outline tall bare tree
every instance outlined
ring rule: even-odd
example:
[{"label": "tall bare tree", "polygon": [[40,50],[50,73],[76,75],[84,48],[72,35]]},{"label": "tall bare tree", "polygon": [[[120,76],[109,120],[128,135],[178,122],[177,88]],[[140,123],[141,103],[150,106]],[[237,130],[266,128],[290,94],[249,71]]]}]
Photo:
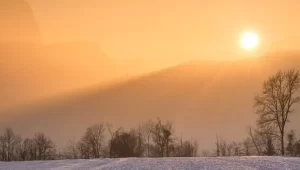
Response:
[{"label": "tall bare tree", "polygon": [[234,156],[240,156],[241,154],[242,148],[241,147],[241,143],[236,142],[232,142],[232,144],[234,152]]},{"label": "tall bare tree", "polygon": [[96,124],[92,126],[87,128],[87,130],[84,135],[82,141],[82,147],[86,149],[85,152],[91,152],[92,157],[95,158],[100,158],[104,141],[105,124],[101,123],[100,124]]},{"label": "tall bare tree", "polygon": [[5,161],[12,161],[17,159],[17,147],[21,144],[21,140],[22,141],[20,136],[16,135],[15,134],[11,128],[6,128],[4,132],[4,134],[1,138],[0,141],[2,160]]},{"label": "tall bare tree", "polygon": [[1,161],[6,161],[7,155],[6,157],[7,152],[6,151],[7,149],[6,145],[6,141],[4,137],[5,136],[0,136],[0,156],[1,160],[0,158]]},{"label": "tall bare tree", "polygon": [[152,131],[152,135],[153,145],[151,147],[151,151],[152,151],[154,156],[161,157],[165,156],[164,155],[165,149],[163,138],[162,130],[162,126],[163,126],[160,119],[158,119],[158,121],[155,125]]},{"label": "tall bare tree", "polygon": [[146,130],[143,125],[140,125],[136,128],[134,128],[130,130],[129,134],[135,138],[136,139],[135,154],[136,157],[140,157],[144,155],[145,148],[146,144],[145,141],[146,143],[146,134],[145,130]]},{"label": "tall bare tree", "polygon": [[250,154],[251,150],[251,139],[249,138],[247,138],[243,140],[242,145],[243,143],[244,155],[246,156],[250,156],[251,152]]},{"label": "tall bare tree", "polygon": [[163,124],[159,118],[156,124],[155,124],[153,129],[152,132],[152,139],[153,143],[152,147],[152,151],[155,157],[156,156],[161,157],[168,156],[166,157],[170,156],[170,152],[172,147],[174,143],[172,123],[170,122]]},{"label": "tall bare tree", "polygon": [[36,159],[36,150],[35,145],[32,139],[26,138],[23,142],[20,148],[20,152],[19,152],[21,160],[25,161],[26,160],[32,160]]},{"label": "tall bare tree", "polygon": [[71,139],[73,140],[69,140],[69,141],[66,148],[65,147],[64,156],[68,159],[78,159],[78,150],[77,145],[75,141],[75,139]]},{"label": "tall bare tree", "polygon": [[144,124],[142,124],[142,129],[143,127],[145,135],[147,142],[147,155],[149,158],[150,154],[150,142],[151,136],[154,126],[154,122],[151,120],[148,121]]},{"label": "tall bare tree", "polygon": [[78,148],[79,154],[81,159],[90,159],[91,155],[90,157],[91,153],[90,155],[91,151],[91,149],[88,142],[85,138],[82,138],[81,141],[79,141],[76,145],[77,150]]},{"label": "tall bare tree", "polygon": [[172,134],[172,124],[170,122],[166,123],[163,127],[162,125],[163,139],[165,146],[166,152],[166,156],[169,157],[170,155],[170,151],[173,143]]},{"label": "tall bare tree", "polygon": [[112,124],[108,123],[106,125],[109,133],[111,137],[109,147],[109,157],[111,158],[113,157],[113,153],[112,146],[114,138],[119,134],[117,133],[119,133],[124,129],[120,127],[115,130],[114,129]]},{"label": "tall bare tree", "polygon": [[220,143],[218,135],[216,135],[217,140],[216,143],[216,156],[220,156]]},{"label": "tall bare tree", "polygon": [[284,137],[286,124],[287,124],[290,115],[293,111],[292,106],[297,103],[300,102],[300,98],[298,92],[300,88],[300,75],[299,71],[294,70],[290,70],[284,72],[280,71],[275,75],[269,78],[263,85],[263,90],[262,94],[255,97],[255,107],[259,116],[259,118],[257,122],[260,127],[271,126],[275,126],[278,130],[277,135],[279,136],[281,145],[281,154],[284,155],[285,153]]},{"label": "tall bare tree", "polygon": [[55,152],[55,146],[53,142],[50,138],[46,137],[45,133],[39,132],[37,133],[36,133],[33,140],[35,145],[37,158],[39,160],[43,160],[54,159]]},{"label": "tall bare tree", "polygon": [[227,154],[227,148],[226,150],[227,146],[227,142],[223,139],[220,139],[219,144],[219,150],[222,156],[226,156]]},{"label": "tall bare tree", "polygon": [[295,137],[295,133],[292,129],[288,134],[287,137],[288,141],[287,148],[286,148],[288,152],[291,156],[294,156],[295,152],[295,143],[296,139]]},{"label": "tall bare tree", "polygon": [[258,155],[260,156],[262,151],[261,146],[260,148],[261,143],[260,136],[259,137],[255,130],[253,130],[250,126],[249,129],[248,133],[250,137],[248,138],[250,138],[252,143],[255,148]]},{"label": "tall bare tree", "polygon": [[230,156],[231,156],[233,148],[233,147],[232,143],[228,143],[226,148],[227,152],[227,155]]}]

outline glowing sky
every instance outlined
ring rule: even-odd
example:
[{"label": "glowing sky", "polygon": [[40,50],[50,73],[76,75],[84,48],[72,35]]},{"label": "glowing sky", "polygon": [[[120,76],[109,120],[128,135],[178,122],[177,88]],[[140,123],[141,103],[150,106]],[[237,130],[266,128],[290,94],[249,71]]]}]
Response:
[{"label": "glowing sky", "polygon": [[95,41],[101,46],[102,50],[110,56],[122,59],[139,58],[182,62],[187,60],[198,59],[202,57],[233,58],[246,55],[244,51],[239,48],[238,43],[241,32],[250,29],[261,35],[261,44],[259,49],[259,53],[267,51],[271,48],[292,49],[296,47],[295,42],[300,42],[300,25],[297,21],[300,16],[300,3],[296,0],[288,0],[284,1],[280,0],[253,0],[249,1],[241,0],[125,0],[36,0],[27,0],[32,7],[40,25],[43,39],[46,43],[59,40],[63,41],[82,40]]},{"label": "glowing sky", "polygon": [[[300,4],[299,0],[120,0],[26,0],[32,9],[36,22],[23,23],[29,27],[37,24],[39,28],[37,39],[43,43],[36,46],[31,44],[13,44],[10,51],[10,44],[0,45],[0,113],[2,115],[1,109],[8,106],[14,107],[18,104],[29,103],[53,96],[62,96],[67,92],[77,94],[83,89],[105,85],[112,80],[117,82],[147,73],[148,74],[179,64],[194,60],[199,64],[183,66],[174,71],[148,78],[129,84],[102,94],[88,92],[87,98],[80,99],[83,105],[72,104],[79,100],[75,97],[67,106],[60,102],[56,107],[51,105],[45,109],[45,113],[52,116],[52,111],[64,105],[69,114],[76,112],[82,124],[81,115],[85,113],[103,116],[98,113],[118,113],[144,116],[144,113],[173,114],[178,115],[177,119],[184,121],[178,126],[190,125],[188,131],[200,135],[197,128],[207,125],[198,123],[200,118],[210,125],[210,119],[203,117],[200,113],[206,114],[212,118],[218,117],[219,122],[231,117],[227,113],[238,119],[243,113],[255,116],[251,110],[254,90],[259,88],[269,67],[277,71],[276,66],[285,63],[280,61],[271,63],[267,60],[258,60],[256,64],[256,58],[244,58],[250,56],[257,56],[269,51],[300,50]],[[252,31],[259,35],[259,45],[253,50],[244,50],[240,44],[240,35],[248,31]],[[6,24],[5,30],[0,26],[0,33],[10,36],[20,32],[15,26],[21,22],[12,22],[12,26]],[[218,66],[215,62],[225,63],[230,61],[215,61],[203,62],[203,59],[223,60],[234,59],[243,59],[232,62],[237,64],[222,64]],[[10,6],[14,8],[13,1],[24,5],[23,0],[0,0],[0,4],[4,2],[11,2]],[[13,17],[18,19],[18,15],[24,14],[17,8],[12,11]],[[168,98],[162,98],[163,93],[168,91],[168,86],[173,87]],[[231,130],[223,129],[224,124],[216,122],[216,126],[234,135]],[[52,118],[63,122],[66,120],[55,118],[61,116],[59,111]],[[214,141],[217,130],[212,133],[208,131]],[[211,108],[215,109],[215,117],[211,115]],[[31,15],[31,11],[25,2],[26,10]],[[218,107],[214,107],[216,102],[224,103]],[[8,22],[7,16],[2,17],[0,9],[0,22],[3,17]],[[186,86],[186,80],[190,80],[190,86]],[[202,96],[206,92],[210,100]],[[24,31],[26,27],[22,26],[23,34],[28,34]],[[156,97],[162,100],[156,104]],[[186,117],[186,109],[191,116]],[[294,64],[299,64],[290,60],[286,60]],[[71,132],[78,132],[71,127]],[[206,77],[213,78],[208,82]],[[77,111],[71,105],[76,105]],[[238,128],[245,134],[244,129]],[[56,135],[58,131],[51,131]],[[239,99],[235,94],[241,95]],[[38,114],[42,114],[38,108]],[[100,120],[90,116],[94,120]]]},{"label": "glowing sky", "polygon": [[[129,77],[148,73],[193,60],[210,59],[243,59],[249,56],[257,56],[269,51],[299,50],[300,38],[300,24],[298,20],[300,16],[300,3],[296,0],[251,0],[247,1],[241,0],[102,0],[27,0],[32,10],[41,35],[38,39],[47,45],[56,42],[66,42],[55,48],[47,47],[45,54],[39,56],[35,50],[24,53],[16,51],[23,54],[13,59],[3,53],[0,74],[0,80],[6,84],[0,85],[0,89],[13,99],[20,99],[23,92],[33,95],[45,93],[49,91],[54,94],[79,88],[86,88],[104,81],[109,80],[113,76],[118,78],[122,76]],[[250,51],[242,49],[240,45],[240,35],[246,31],[252,31],[259,35],[259,46]],[[113,62],[112,66],[102,62],[103,58]],[[92,44],[92,48],[84,42],[96,42],[97,47]],[[18,8],[12,12],[14,16],[18,16]],[[8,2],[22,2],[22,0],[12,0]],[[3,31],[4,34],[12,29],[8,26],[7,31]],[[20,86],[25,81],[28,85],[28,89],[25,85]],[[121,76],[112,72],[121,72]],[[3,101],[8,101],[7,97],[3,97]],[[72,44],[83,44],[72,47]],[[39,72],[39,76],[31,76]],[[19,97],[14,98],[16,92]],[[26,68],[32,68],[31,72]],[[105,68],[105,71],[97,68]],[[56,86],[51,82],[57,82]],[[38,92],[37,87],[42,88]],[[42,72],[46,68],[47,72]]]}]

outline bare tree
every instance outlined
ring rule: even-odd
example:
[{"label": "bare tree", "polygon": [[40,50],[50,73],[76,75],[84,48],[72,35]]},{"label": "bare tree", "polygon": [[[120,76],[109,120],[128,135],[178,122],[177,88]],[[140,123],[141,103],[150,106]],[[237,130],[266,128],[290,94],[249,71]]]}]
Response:
[{"label": "bare tree", "polygon": [[243,141],[242,145],[243,143],[243,148],[245,156],[250,156],[251,152],[250,154],[251,150],[250,152],[251,148],[251,139],[249,138],[247,138]]},{"label": "bare tree", "polygon": [[54,159],[55,151],[55,146],[53,142],[50,138],[46,137],[45,133],[39,132],[37,133],[36,133],[33,140],[35,145],[36,149],[37,160],[43,160]]},{"label": "bare tree", "polygon": [[275,143],[280,142],[280,136],[276,134],[277,130],[277,128],[273,126],[266,126],[264,127],[260,127],[257,129],[255,129],[249,128],[249,136],[250,142],[255,149],[258,155],[263,155],[265,152],[265,148],[269,147],[268,146],[268,141],[270,145],[270,141],[268,140],[272,140],[272,143]]},{"label": "bare tree", "polygon": [[296,141],[295,137],[295,133],[292,129],[288,134],[287,137],[288,141],[287,148],[286,148],[288,152],[291,156],[294,156],[295,152],[295,141]]},{"label": "bare tree", "polygon": [[21,141],[22,141],[20,136],[16,135],[15,134],[11,128],[6,128],[4,132],[4,135],[0,137],[1,156],[3,161],[12,161],[17,159],[18,146],[20,145]]},{"label": "bare tree", "polygon": [[151,136],[154,126],[154,122],[151,120],[148,121],[144,124],[142,124],[142,129],[143,127],[145,135],[147,142],[147,155],[149,158],[150,154],[150,140]]},{"label": "bare tree", "polygon": [[[104,141],[104,139],[105,125],[102,123],[100,123],[87,128],[86,132],[85,133],[79,146],[82,152],[85,156],[89,156],[90,155],[94,158],[100,158]],[[91,152],[90,154],[88,153]]]},{"label": "bare tree", "polygon": [[232,142],[232,144],[234,152],[234,156],[240,156],[241,154],[242,149],[241,144],[241,143],[236,142]]},{"label": "bare tree", "polygon": [[128,133],[136,139],[136,141],[135,152],[134,152],[136,157],[140,157],[144,155],[145,148],[146,144],[145,142],[146,142],[145,136],[146,134],[144,126],[140,125],[135,129],[136,128],[130,129],[132,130]]},{"label": "bare tree", "polygon": [[216,156],[220,156],[220,146],[219,137],[220,136],[216,135],[217,140],[216,143]]},{"label": "bare tree", "polygon": [[159,119],[158,119],[156,124],[155,124],[153,129],[152,132],[152,139],[153,143],[152,147],[152,151],[154,155],[159,157],[170,156],[170,151],[173,146],[174,139],[172,135],[173,133],[172,123],[170,122],[165,123],[167,124],[162,124],[161,120]]},{"label": "bare tree", "polygon": [[31,139],[27,138],[22,141],[24,142],[21,142],[18,148],[18,154],[20,158],[20,160],[26,161],[27,160],[36,160],[39,158],[37,157],[38,153],[37,146],[34,140],[35,139]]},{"label": "bare tree", "polygon": [[25,161],[28,160],[32,160],[36,159],[36,151],[35,146],[33,142],[33,140],[26,138],[22,143],[19,149],[19,153],[21,160]]},{"label": "bare tree", "polygon": [[232,143],[228,143],[230,144],[227,144],[226,148],[227,152],[227,155],[230,156],[231,156],[233,148],[233,147]]},{"label": "bare tree", "polygon": [[1,156],[0,154],[1,161],[6,161],[7,157],[7,151],[6,138],[5,140],[4,136],[0,136],[0,152]]},{"label": "bare tree", "polygon": [[300,88],[300,75],[299,71],[294,70],[290,70],[284,72],[280,71],[274,76],[270,77],[263,85],[263,90],[262,95],[257,96],[255,99],[255,105],[254,105],[257,110],[257,114],[260,116],[257,123],[258,123],[259,127],[272,126],[276,126],[278,129],[277,135],[278,134],[280,138],[281,148],[281,154],[284,155],[285,153],[284,137],[286,125],[289,119],[289,115],[293,112],[292,107],[296,103],[300,102],[300,98],[297,94]]},{"label": "bare tree", "polygon": [[173,143],[172,134],[172,124],[169,122],[167,122],[163,127],[162,125],[163,139],[166,150],[166,156],[169,157],[170,155],[170,151]]},{"label": "bare tree", "polygon": [[115,130],[113,129],[113,125],[109,123],[106,124],[106,125],[109,133],[111,137],[109,147],[109,157],[111,158],[113,157],[112,144],[114,143],[112,143],[114,139],[117,135],[119,133],[124,129],[122,128],[121,127]]},{"label": "bare tree", "polygon": [[0,160],[5,161],[18,161],[23,160],[21,161],[30,160],[43,160],[54,159],[55,154],[55,146],[51,139],[47,137],[46,137],[44,133],[36,133],[33,139],[26,138],[24,141],[19,135],[15,135],[15,134],[11,128],[7,128],[4,132],[4,136],[0,136]]},{"label": "bare tree", "polygon": [[165,148],[163,138],[162,130],[162,126],[163,126],[160,119],[158,119],[158,121],[155,125],[152,131],[152,136],[153,144],[151,148],[152,153],[153,151],[154,156],[162,157],[164,156]]},{"label": "bare tree", "polygon": [[84,138],[82,138],[81,141],[76,144],[76,148],[78,149],[79,153],[81,159],[90,159],[91,148],[90,147],[88,141]]},{"label": "bare tree", "polygon": [[74,139],[70,140],[69,141],[66,148],[65,147],[64,155],[66,158],[71,159],[78,159],[78,152],[77,145]]},{"label": "bare tree", "polygon": [[226,150],[227,146],[227,142],[225,140],[221,139],[220,138],[219,145],[219,152],[223,155],[221,156],[226,156],[227,148]]},{"label": "bare tree", "polygon": [[199,144],[197,140],[194,140],[192,146],[193,144],[193,157],[196,157],[198,154],[198,150]]},{"label": "bare tree", "polygon": [[254,132],[253,131],[251,127],[249,127],[249,132],[248,132],[252,143],[254,146],[256,150],[258,155],[261,155],[261,150],[259,146],[260,145],[258,139],[259,141],[257,134]]},{"label": "bare tree", "polygon": [[30,158],[30,160],[37,160],[37,147],[35,143],[34,139],[28,139],[28,143]]}]

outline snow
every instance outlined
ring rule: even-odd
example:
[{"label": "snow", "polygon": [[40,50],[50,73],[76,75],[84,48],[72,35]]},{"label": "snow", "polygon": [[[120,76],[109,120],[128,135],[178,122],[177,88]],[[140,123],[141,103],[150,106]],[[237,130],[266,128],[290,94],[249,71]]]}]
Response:
[{"label": "snow", "polygon": [[149,170],[147,169],[156,170],[300,170],[300,158],[284,157],[223,157],[205,158],[199,157],[197,158],[131,158],[109,159],[78,160],[69,160],[47,161],[39,161],[17,162],[0,162],[0,170],[45,170],[49,169],[54,170],[124,170]]}]

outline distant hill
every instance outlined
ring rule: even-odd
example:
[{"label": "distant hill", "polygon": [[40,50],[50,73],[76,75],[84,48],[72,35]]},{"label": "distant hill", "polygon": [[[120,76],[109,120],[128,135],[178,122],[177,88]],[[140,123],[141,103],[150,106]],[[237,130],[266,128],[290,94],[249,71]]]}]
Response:
[{"label": "distant hill", "polygon": [[[75,137],[79,138],[87,126],[99,122],[104,122],[108,121],[120,126],[130,127],[147,120],[147,119],[159,117],[165,120],[170,120],[174,122],[177,134],[186,137],[193,137],[199,140],[200,145],[200,149],[213,148],[216,133],[227,139],[240,139],[246,135],[246,128],[248,125],[255,124],[255,116],[253,108],[253,97],[261,91],[262,84],[265,79],[280,69],[293,68],[300,69],[299,55],[289,57],[284,55],[275,56],[271,54],[266,57],[258,58],[246,59],[238,61],[194,61],[117,84],[108,88],[88,89],[80,93],[35,103],[5,112],[8,115],[1,126],[12,126],[19,132],[25,135],[29,135],[36,131],[43,131],[50,135],[58,144],[62,144],[72,138]],[[293,128],[300,133],[300,125],[295,123],[300,121],[300,107],[296,107],[297,112],[291,118]]]},{"label": "distant hill", "polygon": [[107,82],[116,77],[117,73],[113,63],[100,49],[95,43],[78,42],[76,43],[59,43],[48,45],[25,43],[4,43],[0,44],[0,55],[1,59],[0,64],[0,95],[0,109],[6,105],[25,102],[68,92],[77,89],[90,87],[92,85]]}]

